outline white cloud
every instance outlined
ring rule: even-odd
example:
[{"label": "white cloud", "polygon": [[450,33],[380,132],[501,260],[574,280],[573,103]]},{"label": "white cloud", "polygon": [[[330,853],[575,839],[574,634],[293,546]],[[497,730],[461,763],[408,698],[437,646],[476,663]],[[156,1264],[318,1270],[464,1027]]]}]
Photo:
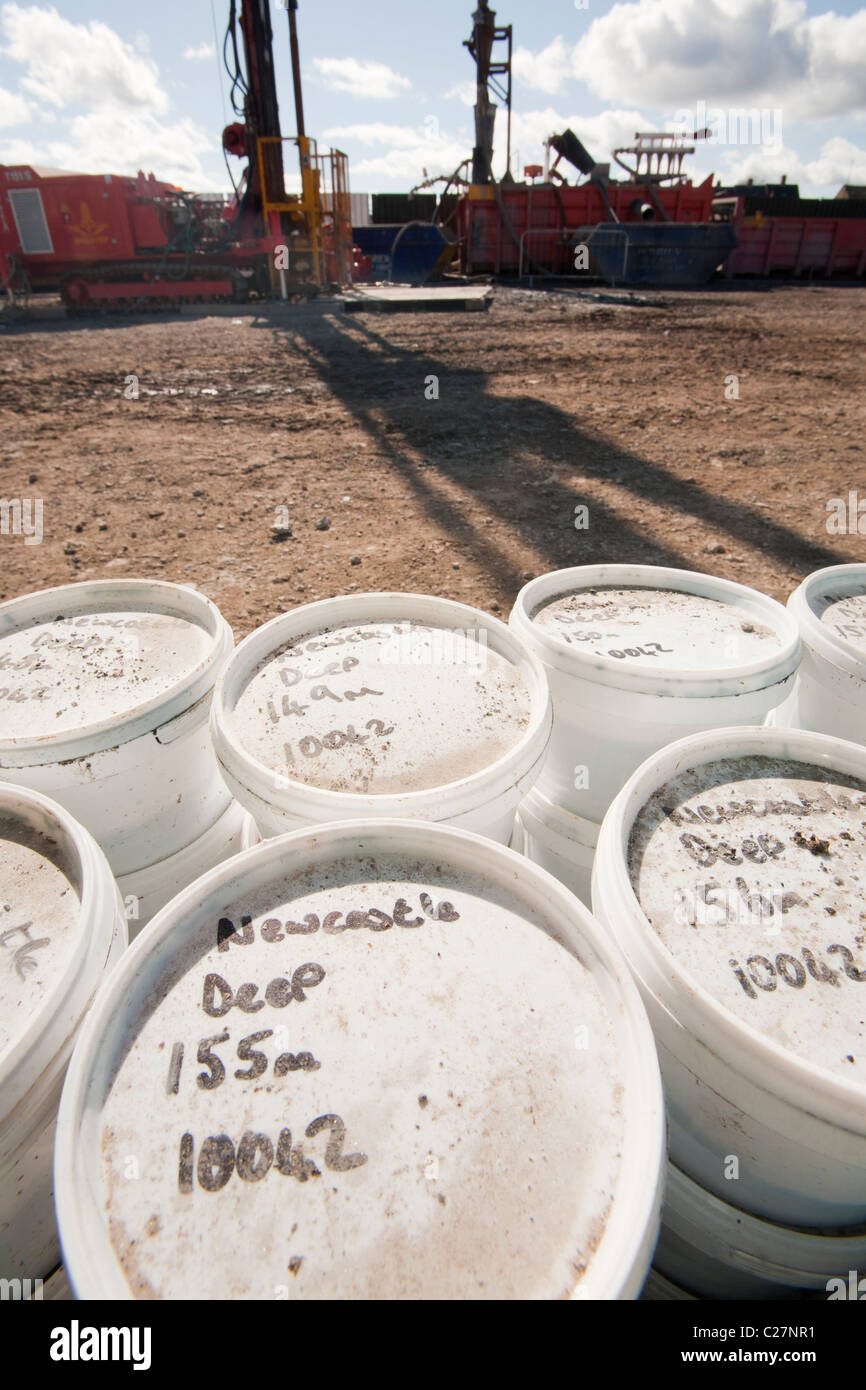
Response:
[{"label": "white cloud", "polygon": [[455,99],[460,101],[464,106],[474,107],[476,96],[476,83],[470,80],[465,80],[457,83],[444,93],[444,100],[450,100]]},{"label": "white cloud", "polygon": [[[543,163],[543,141],[552,134],[571,128],[598,163],[610,162],[612,148],[633,143],[634,132],[651,128],[652,122],[638,110],[608,109],[592,117],[575,114],[561,114],[550,106],[542,110],[512,114],[512,149],[520,154],[520,169],[513,163],[512,171],[515,177],[522,177],[522,166],[531,163]],[[579,177],[571,165],[561,162],[558,168],[570,182]]]},{"label": "white cloud", "polygon": [[10,2],[0,9],[0,27],[6,40],[4,52],[27,69],[20,85],[41,101],[59,108],[78,104],[88,109],[106,108],[163,112],[168,108],[168,97],[159,84],[158,70],[153,62],[139,54],[107,26],[97,21],[86,24],[75,24],[61,17],[55,8],[23,7]]},{"label": "white cloud", "polygon": [[[334,127],[323,132],[322,138],[349,150],[353,187],[361,187],[359,180],[370,178],[392,178],[415,183],[421,179],[425,168],[429,175],[452,173],[471,152],[472,138],[470,131],[445,131],[435,117],[428,117],[422,126],[413,127],[381,122],[359,123]],[[638,110],[610,109],[592,117],[563,113],[551,107],[528,112],[515,112],[512,117],[512,174],[520,179],[525,164],[543,162],[543,141],[551,134],[571,127],[599,163],[609,161],[612,147],[631,143],[636,130],[651,128],[652,122]],[[505,114],[496,115],[494,173],[501,178],[505,167]],[[579,177],[572,167],[561,163],[560,168],[569,180]],[[371,154],[360,156],[351,150],[353,145],[371,150]]]},{"label": "white cloud", "polygon": [[183,53],[183,57],[188,60],[201,61],[209,59],[215,56],[215,49],[213,44],[207,41],[203,41],[198,46],[188,46]]},{"label": "white cloud", "polygon": [[32,111],[28,102],[19,94],[0,88],[0,126],[12,126],[21,124],[31,117]]},{"label": "white cloud", "polygon": [[724,184],[744,183],[750,176],[756,183],[778,182],[783,173],[788,176],[788,181],[797,184],[810,195],[834,196],[843,183],[866,184],[866,150],[845,138],[836,136],[825,142],[816,158],[804,159],[789,148],[778,150],[735,148],[725,153],[721,167],[716,170],[717,176]]},{"label": "white cloud", "polygon": [[535,55],[527,48],[516,48],[512,58],[512,71],[515,78],[529,86],[551,95],[558,93],[572,74],[570,55],[562,37],[558,36],[545,48]]},{"label": "white cloud", "polygon": [[328,129],[324,133],[324,139],[331,141],[354,141],[371,146],[387,144],[394,146],[413,147],[421,139],[426,138],[426,131],[385,123],[357,123]]},{"label": "white cloud", "polygon": [[139,169],[155,173],[157,177],[195,191],[216,191],[221,187],[205,174],[200,157],[214,147],[214,141],[188,117],[168,127],[152,115],[132,112],[117,112],[109,124],[101,111],[75,117],[65,124],[63,139],[17,139],[0,142],[0,162],[44,165],[86,173],[107,173],[134,176]]},{"label": "white cloud", "polygon": [[[209,191],[221,187],[204,172],[203,156],[217,151],[216,137],[206,134],[192,118],[166,119],[170,101],[161,86],[156,64],[138,53],[103,23],[74,24],[61,17],[55,8],[7,3],[0,10],[0,23],[5,55],[22,65],[21,89],[39,99],[41,119],[56,129],[0,142],[0,161],[50,166],[88,173],[134,174],[140,169],[192,190]],[[0,92],[0,125],[18,123],[32,115],[32,106],[22,94]],[[63,113],[59,124],[51,107]]]},{"label": "white cloud", "polygon": [[398,74],[386,65],[372,61],[352,58],[314,58],[312,67],[324,80],[327,87],[333,90],[343,91],[360,98],[392,98],[411,86],[410,80]]},{"label": "white cloud", "polygon": [[862,9],[849,16],[839,16],[832,12],[811,17],[806,26],[809,39],[810,77],[808,100],[802,113],[815,116],[834,115],[866,114],[866,10]]},{"label": "white cloud", "polygon": [[844,17],[831,12],[807,18],[803,0],[638,0],[617,4],[591,25],[572,50],[573,71],[602,99],[639,100],[666,110],[703,101],[709,104],[754,102],[783,107],[786,120],[866,114],[866,10]]},{"label": "white cloud", "polygon": [[454,146],[448,159],[430,157],[429,151],[420,148],[416,151],[400,150],[391,150],[381,155],[356,161],[353,165],[353,177],[356,184],[370,178],[398,180],[398,186],[411,187],[425,179],[425,169],[428,177],[448,176],[454,171],[465,156],[464,148]]},{"label": "white cloud", "polygon": [[423,125],[415,128],[383,123],[358,124],[333,128],[324,132],[323,139],[346,146],[354,143],[374,149],[379,146],[379,152],[360,158],[350,153],[350,164],[353,186],[358,188],[367,177],[398,179],[411,185],[423,179],[425,168],[429,176],[450,175],[469,153],[471,146],[466,139],[441,131],[437,118],[429,118]]}]

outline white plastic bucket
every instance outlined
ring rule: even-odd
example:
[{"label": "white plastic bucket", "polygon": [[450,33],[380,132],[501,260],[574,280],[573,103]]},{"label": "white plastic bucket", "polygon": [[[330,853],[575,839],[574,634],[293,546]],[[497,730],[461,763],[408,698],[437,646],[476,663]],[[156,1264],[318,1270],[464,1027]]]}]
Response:
[{"label": "white plastic bucket", "polygon": [[411,594],[375,593],[325,600],[282,615],[252,633],[237,648],[215,689],[212,716],[213,742],[229,789],[252,814],[264,838],[319,821],[395,816],[449,823],[508,842],[516,806],[538,774],[550,734],[551,704],[543,669],[506,625],[474,608],[442,599]]},{"label": "white plastic bucket", "polygon": [[37,1296],[43,1301],[73,1301],[73,1297],[65,1271],[61,1265],[44,1281],[44,1286]]},{"label": "white plastic bucket", "polygon": [[60,1261],[52,1195],[52,1146],[62,1081],[77,1030],[102,979],[126,945],[126,928],[116,886],[104,856],[90,835],[62,807],[39,795],[5,783],[0,784],[0,871],[2,915],[0,922],[0,1278],[45,1279]]},{"label": "white plastic bucket", "polygon": [[232,632],[212,602],[192,588],[150,580],[97,580],[42,591],[0,604],[0,778],[43,792],[64,805],[97,839],[116,874],[125,874],[155,862],[195,840],[227,808],[230,798],[220,777],[210,742],[207,722],[212,686],[232,647]]},{"label": "white plastic bucket", "polygon": [[642,1301],[674,1302],[687,1301],[696,1301],[696,1296],[689,1293],[664,1277],[653,1267],[649,1272],[641,1296]]},{"label": "white plastic bucket", "polygon": [[[176,897],[132,946],[89,1017],[64,1088],[56,1148],[57,1203],[65,1266],[78,1298],[162,1297],[311,1299],[637,1297],[657,1236],[664,1143],[661,1085],[649,1026],[625,963],[587,911],[563,886],[516,853],[479,835],[429,823],[393,820],[321,825],[266,841],[221,866]],[[138,1157],[134,1182],[123,1174],[127,1154]]]},{"label": "white plastic bucket", "polygon": [[823,569],[808,576],[790,596],[787,607],[799,626],[803,647],[803,656],[793,691],[777,712],[776,723],[818,732],[866,744],[866,564],[846,564]]},{"label": "white plastic bucket", "polygon": [[523,833],[522,852],[561,881],[586,904],[590,905],[591,889],[591,875],[600,825],[580,818],[555,805],[534,787],[520,805],[518,816]]},{"label": "white plastic bucket", "polygon": [[261,842],[262,838],[254,819],[249,812],[245,812],[244,815],[241,833],[241,849],[245,850],[253,847]]},{"label": "white plastic bucket", "polygon": [[248,846],[244,843],[246,814],[236,801],[232,801],[228,808],[204,834],[178,852],[154,864],[117,879],[129,925],[129,935],[132,940],[151,919],[160,910],[182,889],[206,872]]},{"label": "white plastic bucket", "polygon": [[811,1228],[863,1225],[866,1219],[866,953],[862,949],[861,903],[866,882],[866,850],[861,829],[866,798],[866,749],[812,733],[766,728],[736,728],[692,736],[651,757],[628,781],[603,821],[593,873],[592,910],[623,948],[641,989],[657,1042],[665,1085],[672,1159],[681,1170],[726,1201],[736,1160],[738,1207],[778,1223]]},{"label": "white plastic bucket", "polygon": [[514,631],[543,663],[549,679],[554,709],[554,725],[548,753],[536,787],[550,801],[589,821],[600,823],[614,795],[644,758],[674,740],[704,729],[734,724],[756,724],[788,694],[800,656],[800,645],[795,622],[780,604],[750,588],[699,573],[651,566],[599,565],[555,571],[529,582],[519,593],[509,620]]},{"label": "white plastic bucket", "polygon": [[31,1281],[29,1285],[22,1283],[22,1296],[30,1301],[73,1301],[73,1296],[64,1270],[61,1264],[46,1278],[40,1277]]},{"label": "white plastic bucket", "polygon": [[[849,1271],[866,1269],[866,1225],[856,1232],[821,1232],[801,1230],[768,1222],[741,1210],[703,1189],[670,1163],[667,1174],[661,1232],[654,1257],[654,1269],[681,1288],[708,1299],[767,1299],[802,1298],[805,1290],[833,1291],[829,1281],[842,1278],[847,1286]],[[730,1181],[731,1195],[736,1195],[737,1182]]]}]

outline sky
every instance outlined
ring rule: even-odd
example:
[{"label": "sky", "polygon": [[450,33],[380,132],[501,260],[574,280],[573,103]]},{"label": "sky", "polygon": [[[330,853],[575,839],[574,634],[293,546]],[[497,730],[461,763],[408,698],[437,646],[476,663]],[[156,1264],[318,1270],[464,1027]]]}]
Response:
[{"label": "sky", "polygon": [[[713,173],[724,182],[777,180],[784,173],[809,196],[832,196],[844,182],[866,184],[866,9],[842,0],[832,10],[814,0],[501,0],[496,23],[514,26],[512,172],[520,178],[525,164],[542,163],[544,138],[570,125],[598,161],[610,160],[612,147],[630,143],[637,130],[708,128],[712,139],[700,143],[688,168],[695,178]],[[0,1],[0,163],[31,163],[98,173],[133,174],[140,168],[196,192],[228,189],[220,132],[231,116],[220,54],[229,0],[66,0],[58,5]],[[473,0],[367,0],[300,0],[298,16],[307,133],[348,153],[353,192],[407,190],[427,175],[452,172],[473,147],[474,64],[462,44],[470,36]],[[280,0],[271,0],[284,135],[294,134],[287,23]],[[494,171],[505,168],[505,116],[497,117]]]}]

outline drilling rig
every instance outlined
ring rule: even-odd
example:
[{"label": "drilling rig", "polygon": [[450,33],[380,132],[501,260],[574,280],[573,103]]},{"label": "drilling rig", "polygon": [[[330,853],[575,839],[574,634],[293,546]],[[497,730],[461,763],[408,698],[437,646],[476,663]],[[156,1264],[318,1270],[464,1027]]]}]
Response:
[{"label": "drilling rig", "polygon": [[[310,295],[351,282],[352,242],[347,156],[333,149],[321,154],[305,130],[297,26],[297,0],[287,0],[288,33],[297,134],[283,137],[280,124],[269,0],[230,0],[223,50],[235,119],[221,134],[226,159],[245,161],[231,199],[192,194],[140,171],[137,178],[78,174],[23,165],[0,167],[0,285],[58,289],[70,310],[171,307],[187,302]],[[300,174],[300,193],[286,191],[289,146],[296,148]]]},{"label": "drilling rig", "polygon": [[[490,9],[486,0],[479,0],[478,8],[473,14],[473,28],[471,38],[463,43],[476,64],[475,139],[472,158],[472,182],[476,185],[487,185],[492,177],[493,136],[496,106],[491,97],[491,91],[504,104],[507,114],[507,129],[506,180],[510,179],[511,147],[511,100],[512,26],[496,27],[495,11]],[[502,44],[506,45],[506,54],[502,54]],[[500,45],[497,56],[496,44]]]},{"label": "drilling rig", "polygon": [[[695,187],[683,173],[682,158],[695,150],[688,141],[666,132],[636,133],[635,145],[614,150],[614,158],[628,176],[627,181],[611,177],[610,164],[597,164],[571,129],[551,135],[545,143],[545,163],[524,166],[524,182],[516,182],[510,169],[512,27],[500,28],[486,0],[479,0],[470,40],[465,43],[476,69],[475,133],[471,182],[460,176],[465,160],[445,183],[463,185],[454,211],[461,253],[460,268],[466,274],[528,274],[551,278],[598,277],[612,284],[703,284],[715,274],[737,244],[733,229],[714,220],[712,175]],[[495,106],[491,93],[504,106],[508,117],[506,167],[500,180],[492,171]],[[585,181],[570,184],[558,167],[561,160],[572,165]],[[635,156],[634,167],[620,159],[627,154]]]}]

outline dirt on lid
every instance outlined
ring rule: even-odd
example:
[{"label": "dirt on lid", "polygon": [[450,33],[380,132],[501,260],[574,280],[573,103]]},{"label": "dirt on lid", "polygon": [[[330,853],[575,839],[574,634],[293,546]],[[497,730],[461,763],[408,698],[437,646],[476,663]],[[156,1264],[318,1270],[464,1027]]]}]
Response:
[{"label": "dirt on lid", "polygon": [[108,719],[120,718],[160,695],[197,667],[213,643],[202,626],[176,615],[139,610],[64,613],[0,634],[0,739],[30,739],[64,733]]},{"label": "dirt on lid", "polygon": [[0,1059],[28,1027],[82,939],[78,877],[62,845],[14,817],[5,815],[0,816]]},{"label": "dirt on lid", "polygon": [[621,1038],[596,978],[520,897],[477,874],[407,855],[358,853],[281,874],[253,890],[232,879],[218,911],[203,916],[184,955],[169,955],[117,1045],[102,1106],[101,1167],[106,1221],[119,1263],[134,1294],[167,1298],[545,1298],[565,1296],[579,1284],[603,1233],[616,1183],[623,1139]]},{"label": "dirt on lid", "polygon": [[633,888],[652,927],[683,970],[736,1016],[796,1055],[866,1087],[866,782],[796,760],[754,756],[724,758],[684,772],[657,789],[636,818],[629,841],[628,862]]},{"label": "dirt on lid", "polygon": [[620,661],[626,666],[694,671],[734,667],[776,655],[783,643],[777,631],[761,622],[740,605],[669,588],[599,586],[560,595],[538,606],[531,618],[539,628],[577,652]]},{"label": "dirt on lid", "polygon": [[858,652],[866,654],[866,570],[854,590],[838,591],[831,589],[817,597],[812,606],[821,623],[827,626],[835,635],[844,639],[856,648]]},{"label": "dirt on lid", "polygon": [[490,647],[485,629],[458,630],[414,622],[381,622],[332,627],[299,638],[268,657],[251,676],[236,703],[230,722],[246,751],[280,774],[318,788],[351,793],[396,793],[422,790],[460,780],[497,761],[517,743],[530,725],[531,698],[521,670]]}]

